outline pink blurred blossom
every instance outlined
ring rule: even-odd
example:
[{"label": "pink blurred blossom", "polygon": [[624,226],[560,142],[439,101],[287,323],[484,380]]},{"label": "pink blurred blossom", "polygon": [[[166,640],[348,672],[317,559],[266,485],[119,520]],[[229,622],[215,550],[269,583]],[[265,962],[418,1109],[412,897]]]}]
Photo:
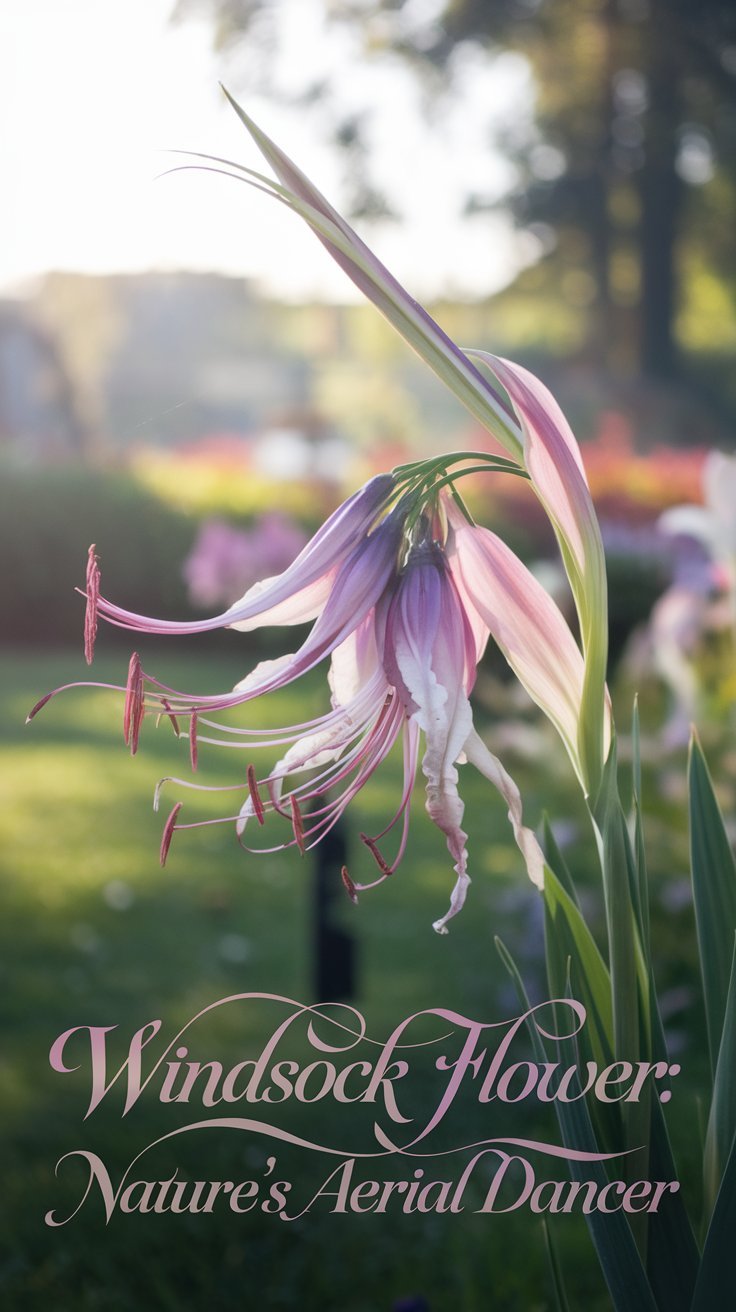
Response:
[{"label": "pink blurred blossom", "polygon": [[261,578],[280,573],[288,567],[306,544],[306,534],[293,520],[279,512],[271,512],[258,518],[249,530],[235,528],[224,520],[213,518],[204,521],[192,549],[183,566],[183,576],[188,586],[190,599],[195,606],[205,608],[217,605],[229,605]]}]

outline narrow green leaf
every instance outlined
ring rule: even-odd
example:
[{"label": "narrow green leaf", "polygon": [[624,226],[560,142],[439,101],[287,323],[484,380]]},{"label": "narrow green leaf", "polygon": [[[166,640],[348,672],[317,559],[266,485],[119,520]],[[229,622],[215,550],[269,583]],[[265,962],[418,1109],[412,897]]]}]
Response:
[{"label": "narrow green leaf", "polygon": [[626,824],[618,794],[616,748],[614,740],[605,768],[594,812],[594,818],[599,831],[608,937],[613,1010],[614,1054],[619,1059],[633,1061],[638,1059],[640,1051],[640,989],[645,997],[648,993],[648,984],[637,932],[638,879]]},{"label": "narrow green leaf", "polygon": [[[628,1223],[624,1213],[620,1211],[606,1215],[595,1211],[584,1216],[609,1290],[615,1312],[657,1312],[657,1306]],[[563,1142],[568,1149],[594,1153],[599,1151],[585,1099],[568,1102],[554,1101]],[[598,1188],[604,1187],[608,1178],[602,1162],[569,1162],[568,1167],[572,1181],[593,1180]],[[497,949],[512,979],[523,1008],[528,1011],[530,1004],[518,968],[498,936],[495,940]],[[534,1024],[530,1022],[528,1027],[536,1059],[541,1062],[547,1060],[543,1044]],[[570,1052],[569,1045],[558,1044],[558,1049],[566,1054]],[[575,1064],[574,1048],[569,1059],[564,1064]]]},{"label": "narrow green leaf", "polygon": [[[663,1197],[658,1212],[648,1217],[647,1254],[647,1273],[658,1304],[666,1312],[689,1312],[699,1264],[699,1253],[685,1205],[682,1189],[674,1193],[666,1193]],[[656,1181],[673,1181],[677,1179],[677,1172],[662,1107],[657,1097],[651,1097],[651,1125],[649,1143],[649,1165],[647,1178]]]},{"label": "narrow green leaf", "polygon": [[559,1260],[553,1235],[547,1220],[544,1217],[542,1222],[549,1268],[555,1300],[556,1312],[570,1312],[570,1306],[566,1294],[562,1269]]},{"label": "narrow green leaf", "polygon": [[705,1242],[697,1281],[690,1312],[725,1312],[736,1307],[736,1142],[734,1141],[723,1177]]},{"label": "narrow green leaf", "polygon": [[632,792],[634,800],[640,802],[642,794],[641,765],[640,721],[638,703],[638,696],[635,695],[632,716]]},{"label": "narrow green leaf", "polygon": [[548,863],[556,875],[560,883],[575,904],[579,905],[573,879],[556,839],[546,812],[543,817],[542,828],[542,847]]},{"label": "narrow green leaf", "polygon": [[572,973],[575,980],[576,994],[585,1007],[592,1027],[591,1040],[595,1058],[602,1066],[613,1059],[613,1025],[610,977],[597,945],[578,907],[572,900],[553,871],[545,864],[545,883],[544,892],[548,929],[546,940],[551,991],[554,997],[563,995],[568,958],[572,963]]},{"label": "narrow green leaf", "polygon": [[712,1073],[715,1075],[728,996],[736,921],[736,867],[704,756],[697,738],[693,736],[690,751],[689,770],[691,867],[697,930]]},{"label": "narrow green leaf", "polygon": [[713,1093],[706,1135],[704,1155],[704,1208],[706,1218],[711,1215],[736,1132],[736,941],[735,937],[728,997],[713,1087]]}]

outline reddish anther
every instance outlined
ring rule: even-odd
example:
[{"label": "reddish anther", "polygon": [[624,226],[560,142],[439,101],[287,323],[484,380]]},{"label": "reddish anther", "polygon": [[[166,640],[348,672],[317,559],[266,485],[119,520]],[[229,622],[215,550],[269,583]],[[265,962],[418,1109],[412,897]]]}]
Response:
[{"label": "reddish anther", "polygon": [[303,856],[305,852],[304,831],[303,820],[299,806],[295,796],[290,796],[292,824],[295,838],[298,848]]},{"label": "reddish anther", "polygon": [[346,866],[342,866],[341,873],[342,882],[352,903],[357,905],[358,901],[358,896],[356,887],[349,874]]},{"label": "reddish anther", "polygon": [[98,624],[98,610],[100,575],[98,559],[95,553],[95,543],[89,547],[86,573],[86,605],[84,629],[84,642],[85,658],[88,665],[92,663]]},{"label": "reddish anther", "polygon": [[54,695],[54,692],[47,694],[37,702],[26,717],[26,723],[29,723]]},{"label": "reddish anther", "polygon": [[142,667],[138,653],[134,652],[131,657],[129,667],[124,709],[123,723],[124,741],[130,748],[132,756],[137,752],[140,729],[145,710],[143,695],[144,684]]},{"label": "reddish anther", "polygon": [[198,761],[198,743],[197,738],[198,720],[196,709],[191,712],[189,732],[190,761],[192,770],[196,772]]},{"label": "reddish anther", "polygon": [[182,802],[177,802],[168,816],[163,832],[160,849],[160,863],[162,867],[165,865],[176,825],[176,821],[178,814],[182,806]]},{"label": "reddish anther", "polygon": [[177,738],[180,737],[180,733],[179,724],[176,715],[172,712],[170,704],[165,698],[161,698],[161,703],[164,712],[170,720]]},{"label": "reddish anther", "polygon": [[247,782],[254,813],[260,825],[265,824],[265,816],[263,804],[258,788],[257,779],[254,766],[250,764],[247,770]]},{"label": "reddish anther", "polygon": [[360,833],[360,840],[367,846],[383,875],[387,877],[393,873],[393,869],[388,865],[380,851],[375,840],[363,833]]}]

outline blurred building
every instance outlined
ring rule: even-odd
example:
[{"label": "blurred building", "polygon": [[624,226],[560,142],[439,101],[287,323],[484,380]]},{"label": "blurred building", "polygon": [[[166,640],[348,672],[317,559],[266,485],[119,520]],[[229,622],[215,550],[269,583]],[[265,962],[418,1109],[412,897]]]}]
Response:
[{"label": "blurred building", "polygon": [[77,407],[73,386],[54,335],[38,324],[23,305],[8,300],[0,302],[0,451],[24,462],[33,463],[81,454],[85,445],[85,432]]}]

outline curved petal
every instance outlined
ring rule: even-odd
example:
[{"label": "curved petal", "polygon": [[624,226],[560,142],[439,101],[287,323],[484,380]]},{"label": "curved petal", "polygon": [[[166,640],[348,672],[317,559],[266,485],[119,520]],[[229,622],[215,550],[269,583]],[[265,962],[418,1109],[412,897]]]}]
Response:
[{"label": "curved petal", "polygon": [[449,523],[448,554],[453,575],[467,612],[475,613],[493,637],[516,675],[530,696],[554,724],[561,736],[577,773],[581,777],[578,737],[584,680],[583,658],[562,613],[539,582],[501,539],[487,529],[470,526],[454,506],[447,509]]},{"label": "curved petal", "polygon": [[127,611],[99,596],[97,611],[112,623],[130,629],[162,634],[181,634],[202,632],[226,626],[248,630],[265,623],[291,624],[304,622],[319,613],[329,593],[333,573],[368,535],[394,492],[395,482],[392,475],[380,475],[373,478],[333,512],[288,568],[282,574],[257,584],[225,612],[204,620],[182,622],[161,620]]},{"label": "curved petal", "polygon": [[[347,705],[371,677],[381,668],[376,642],[375,615],[373,610],[362,623],[348,635],[346,639],[333,650],[328,676],[333,708]],[[388,691],[388,684],[384,677],[385,690]]]},{"label": "curved petal", "polygon": [[472,715],[466,692],[474,671],[475,644],[453,583],[444,566],[431,550],[419,553],[408,565],[387,615],[385,664],[388,677],[397,689],[411,724],[424,731],[425,751],[421,767],[426,779],[426,811],[445,835],[457,878],[448,915],[461,910],[468,885],[466,839],[462,826],[464,806],[457,789],[458,775],[456,764],[472,726]]},{"label": "curved petal", "polygon": [[579,618],[585,665],[578,749],[584,789],[595,794],[601,777],[605,753],[606,696],[605,687],[608,635],[606,567],[600,531],[577,443],[557,402],[540,380],[517,364],[475,349],[468,354],[485,362],[507,391],[522,426],[524,442],[524,462],[534,488],[555,529]]},{"label": "curved petal", "polygon": [[484,361],[506,389],[521,423],[524,440],[524,463],[537,493],[562,536],[569,545],[581,577],[589,572],[591,552],[602,551],[598,526],[578,445],[567,421],[555,399],[541,381],[521,366],[486,352],[474,350],[468,353]]},{"label": "curved petal", "polygon": [[[336,570],[333,568],[314,582],[264,610],[259,610],[249,618],[226,622],[228,627],[241,632],[250,632],[260,627],[303,624],[315,619],[324,607],[331,589]],[[260,581],[252,586],[237,605],[242,609],[255,605],[283,590],[282,576],[274,576]]]},{"label": "curved petal", "polygon": [[517,786],[498,759],[488,749],[474,729],[465,742],[465,752],[468,762],[472,763],[497,789],[508,805],[508,817],[512,825],[517,845],[524,858],[530,880],[537,888],[544,889],[544,857],[534,833],[523,825],[521,797]]}]

